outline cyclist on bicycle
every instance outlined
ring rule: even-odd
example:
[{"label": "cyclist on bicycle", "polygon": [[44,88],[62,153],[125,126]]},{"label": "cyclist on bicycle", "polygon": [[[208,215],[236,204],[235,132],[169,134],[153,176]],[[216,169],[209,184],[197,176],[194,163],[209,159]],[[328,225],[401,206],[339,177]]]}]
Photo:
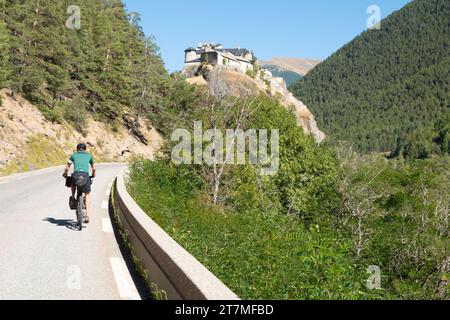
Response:
[{"label": "cyclist on bicycle", "polygon": [[89,207],[90,201],[91,183],[91,179],[89,173],[90,172],[89,167],[91,167],[92,171],[92,177],[95,178],[96,172],[93,156],[87,152],[87,147],[85,143],[80,143],[77,147],[77,152],[72,155],[69,160],[65,168],[63,176],[67,179],[69,170],[72,164],[74,165],[74,172],[72,175],[72,183],[71,188],[72,196],[70,200],[71,202],[76,201],[75,194],[78,184],[78,186],[85,195],[86,207],[86,215],[84,218],[84,223],[89,223]]}]

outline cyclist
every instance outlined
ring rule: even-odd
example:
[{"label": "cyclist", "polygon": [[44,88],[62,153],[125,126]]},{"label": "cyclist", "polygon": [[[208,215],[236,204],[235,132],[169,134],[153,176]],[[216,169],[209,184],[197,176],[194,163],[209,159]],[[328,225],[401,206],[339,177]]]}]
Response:
[{"label": "cyclist", "polygon": [[72,175],[72,180],[71,189],[72,195],[70,199],[71,205],[75,200],[75,193],[78,186],[85,195],[86,207],[86,214],[84,218],[84,223],[89,223],[89,209],[90,199],[91,185],[91,181],[89,173],[90,172],[89,167],[91,167],[92,171],[92,177],[95,178],[96,174],[96,168],[95,168],[93,156],[87,152],[87,147],[85,143],[80,143],[77,147],[77,152],[72,155],[69,160],[65,168],[63,176],[67,178],[70,167],[74,164],[74,172]]}]

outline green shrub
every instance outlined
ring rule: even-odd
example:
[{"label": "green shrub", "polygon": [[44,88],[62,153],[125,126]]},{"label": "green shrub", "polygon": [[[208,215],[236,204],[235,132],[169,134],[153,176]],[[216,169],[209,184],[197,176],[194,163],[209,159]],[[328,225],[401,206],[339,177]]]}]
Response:
[{"label": "green shrub", "polygon": [[405,299],[445,299],[449,297],[447,280],[448,276],[448,248],[450,244],[448,236],[448,213],[450,194],[449,184],[450,178],[450,159],[446,157],[412,161],[398,160],[387,160],[380,156],[371,156],[362,157],[359,156],[343,163],[340,177],[339,188],[342,192],[343,203],[338,224],[343,232],[348,232],[354,239],[354,248],[359,250],[358,264],[375,265],[381,268],[383,276],[382,284],[386,298]]},{"label": "green shrub", "polygon": [[265,128],[271,130],[276,129],[280,130],[280,159],[281,163],[279,172],[273,179],[287,213],[296,214],[307,220],[318,218],[322,220],[324,215],[334,211],[338,205],[338,196],[336,192],[337,164],[329,149],[318,146],[313,139],[305,134],[302,128],[298,127],[294,115],[283,107],[275,100],[261,96],[261,102],[258,112],[254,113],[250,126],[254,128]]},{"label": "green shrub", "polygon": [[43,115],[45,119],[53,123],[55,123],[62,124],[64,120],[64,117],[62,109],[57,107],[52,109],[45,107],[41,108],[39,108]]},{"label": "green shrub", "polygon": [[256,78],[256,72],[255,74],[254,70],[250,69],[246,71],[246,75],[254,79]]},{"label": "green shrub", "polygon": [[85,133],[87,129],[87,113],[84,107],[83,101],[77,98],[77,100],[69,102],[62,103],[64,112],[64,117],[69,123],[73,125],[75,129],[81,133]]}]

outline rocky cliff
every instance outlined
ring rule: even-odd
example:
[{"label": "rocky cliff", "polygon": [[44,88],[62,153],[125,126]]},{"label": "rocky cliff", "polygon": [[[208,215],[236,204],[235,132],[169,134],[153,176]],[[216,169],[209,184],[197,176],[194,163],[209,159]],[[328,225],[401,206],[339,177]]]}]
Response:
[{"label": "rocky cliff", "polygon": [[259,69],[253,74],[245,74],[222,67],[217,67],[207,64],[203,64],[196,71],[189,74],[185,74],[189,83],[197,85],[210,85],[212,81],[222,81],[227,89],[227,95],[238,96],[252,94],[263,92],[273,97],[278,98],[281,103],[295,114],[298,125],[302,127],[306,133],[312,136],[318,144],[325,140],[325,134],[318,128],[314,117],[305,104],[294,97],[289,91],[283,78],[278,77],[274,77],[270,71],[263,69]]},{"label": "rocky cliff", "polygon": [[256,78],[258,83],[269,92],[272,96],[279,97],[283,105],[289,108],[293,108],[293,111],[296,116],[298,125],[304,128],[305,132],[313,136],[317,143],[321,143],[325,139],[325,135],[318,127],[315,118],[306,105],[301,101],[294,97],[294,96],[287,88],[287,86],[283,78],[277,77],[273,77],[271,72],[263,69]]}]

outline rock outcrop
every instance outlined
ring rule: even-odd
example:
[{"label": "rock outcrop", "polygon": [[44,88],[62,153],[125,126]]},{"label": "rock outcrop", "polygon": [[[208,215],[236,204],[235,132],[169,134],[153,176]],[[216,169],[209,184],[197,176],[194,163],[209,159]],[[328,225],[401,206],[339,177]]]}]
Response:
[{"label": "rock outcrop", "polygon": [[320,143],[324,141],[325,135],[318,127],[315,118],[306,105],[301,101],[294,97],[294,96],[287,88],[285,81],[281,78],[272,76],[271,72],[263,69],[261,72],[261,77],[257,77],[259,83],[266,86],[266,90],[269,90],[272,96],[279,96],[282,104],[287,107],[293,107],[297,120],[298,125],[304,128],[305,132],[313,136],[316,142]]},{"label": "rock outcrop", "polygon": [[273,97],[278,98],[283,105],[294,113],[297,119],[297,124],[304,129],[305,133],[312,136],[317,143],[323,142],[326,136],[318,127],[314,117],[305,104],[294,97],[292,93],[288,90],[284,79],[279,77],[274,77],[270,71],[261,68],[253,77],[224,67],[217,67],[207,64],[202,64],[196,71],[189,74],[185,74],[189,83],[197,85],[210,85],[212,81],[221,81],[227,89],[227,95],[234,96],[239,96],[251,94],[258,92],[263,92],[268,94]]}]

